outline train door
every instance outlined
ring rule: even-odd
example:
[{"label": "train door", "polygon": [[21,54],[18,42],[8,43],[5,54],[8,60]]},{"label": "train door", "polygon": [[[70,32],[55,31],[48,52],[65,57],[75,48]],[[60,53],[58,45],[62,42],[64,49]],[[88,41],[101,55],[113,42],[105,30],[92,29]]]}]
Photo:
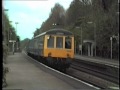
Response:
[{"label": "train door", "polygon": [[72,38],[68,36],[66,37],[65,38],[65,49],[72,49]]}]

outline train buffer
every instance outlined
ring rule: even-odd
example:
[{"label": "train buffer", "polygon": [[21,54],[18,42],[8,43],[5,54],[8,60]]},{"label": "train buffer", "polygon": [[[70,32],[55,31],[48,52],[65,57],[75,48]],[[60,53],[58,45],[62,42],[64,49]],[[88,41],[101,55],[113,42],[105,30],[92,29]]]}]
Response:
[{"label": "train buffer", "polygon": [[109,59],[102,58],[89,56],[81,55],[75,54],[74,58],[77,59],[86,61],[95,63],[102,64],[107,66],[116,67],[114,68],[119,68],[119,60]]}]

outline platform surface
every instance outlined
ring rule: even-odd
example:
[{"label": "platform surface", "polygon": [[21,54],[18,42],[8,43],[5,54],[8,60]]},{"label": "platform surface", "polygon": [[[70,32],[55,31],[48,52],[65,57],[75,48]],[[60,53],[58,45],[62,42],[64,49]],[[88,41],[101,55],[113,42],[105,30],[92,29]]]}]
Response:
[{"label": "platform surface", "polygon": [[[5,90],[79,90],[77,89],[60,79],[48,73],[46,72],[48,71],[43,71],[38,67],[34,64],[24,57],[22,53],[16,53],[13,55],[9,55],[7,61],[7,65],[9,69],[9,73],[8,71],[6,78],[8,86],[2,89]],[[90,86],[84,85],[83,84],[82,88],[85,87],[85,89],[90,87],[91,88]]]}]

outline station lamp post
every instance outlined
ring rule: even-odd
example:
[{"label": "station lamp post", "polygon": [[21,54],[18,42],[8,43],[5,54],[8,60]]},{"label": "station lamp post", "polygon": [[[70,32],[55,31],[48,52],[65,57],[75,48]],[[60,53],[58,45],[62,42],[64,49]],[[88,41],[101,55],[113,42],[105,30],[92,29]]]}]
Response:
[{"label": "station lamp post", "polygon": [[110,39],[111,43],[111,60],[112,58],[112,41],[113,37],[111,35]]},{"label": "station lamp post", "polygon": [[17,24],[20,24],[17,22],[15,22],[16,26],[16,35],[17,33]]},{"label": "station lamp post", "polygon": [[[10,27],[8,30],[8,47],[10,50],[10,46],[9,41],[11,36],[10,33],[11,35],[10,31]],[[12,22],[13,21],[9,21],[10,25]]]},{"label": "station lamp post", "polygon": [[81,55],[82,55],[82,26],[81,28],[79,27],[75,27],[78,28],[79,28],[81,29],[81,33],[80,31],[81,35],[81,47],[79,45],[79,48],[81,48]]},{"label": "station lamp post", "polygon": [[16,45],[17,47],[16,47],[18,51],[18,46],[17,37],[17,24],[20,24],[17,22],[15,22],[16,26]]},{"label": "station lamp post", "polygon": [[[118,50],[119,48],[119,34],[118,32],[118,36],[113,35],[113,36],[110,37],[111,45],[111,58],[112,60],[112,56],[113,52],[112,49],[113,43],[113,39],[114,37],[117,41],[118,45]],[[119,53],[119,52],[118,51],[118,53]],[[118,56],[119,58],[119,55]]]},{"label": "station lamp post", "polygon": [[[6,25],[6,21],[5,23],[6,20],[4,18],[4,24],[3,22],[4,26],[4,38],[6,35],[6,31],[5,33]],[[5,12],[6,12],[10,11],[7,9],[2,10]],[[6,43],[7,43],[7,39],[4,39]],[[9,39],[8,42],[9,44]]]},{"label": "station lamp post", "polygon": [[[119,32],[117,36],[113,35],[110,37],[111,45],[111,55],[110,56],[112,60],[113,56],[112,58],[113,51],[112,50],[113,43],[113,39],[114,37],[117,41],[118,45],[118,60],[119,58]],[[120,12],[116,12],[117,15],[119,15],[119,13]],[[118,17],[117,21],[118,19],[119,21],[119,16]],[[118,2],[119,4],[119,0],[118,0]]]},{"label": "station lamp post", "polygon": [[[9,35],[9,40],[11,40],[11,29],[9,33],[10,37]],[[12,23],[12,21],[8,21],[11,23]]]}]

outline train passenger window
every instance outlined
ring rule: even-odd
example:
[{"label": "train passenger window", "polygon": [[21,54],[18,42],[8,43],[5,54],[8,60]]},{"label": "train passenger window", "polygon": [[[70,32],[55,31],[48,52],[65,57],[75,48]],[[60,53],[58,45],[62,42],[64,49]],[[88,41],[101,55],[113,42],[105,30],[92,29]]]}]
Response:
[{"label": "train passenger window", "polygon": [[37,49],[38,48],[37,39],[34,39],[34,48]]},{"label": "train passenger window", "polygon": [[43,41],[39,41],[39,42],[38,46],[39,44],[39,48],[43,48]]},{"label": "train passenger window", "polygon": [[42,36],[40,37],[39,37],[38,41],[38,45],[41,50],[43,47],[43,42],[44,44],[43,40],[43,36]]},{"label": "train passenger window", "polygon": [[71,45],[72,39],[70,37],[66,37],[65,40],[65,48],[67,49],[71,49]]},{"label": "train passenger window", "polygon": [[56,40],[56,48],[63,48],[63,37],[57,37]]},{"label": "train passenger window", "polygon": [[50,48],[54,48],[54,37],[53,36],[49,36],[49,38],[47,38],[47,47]]}]

